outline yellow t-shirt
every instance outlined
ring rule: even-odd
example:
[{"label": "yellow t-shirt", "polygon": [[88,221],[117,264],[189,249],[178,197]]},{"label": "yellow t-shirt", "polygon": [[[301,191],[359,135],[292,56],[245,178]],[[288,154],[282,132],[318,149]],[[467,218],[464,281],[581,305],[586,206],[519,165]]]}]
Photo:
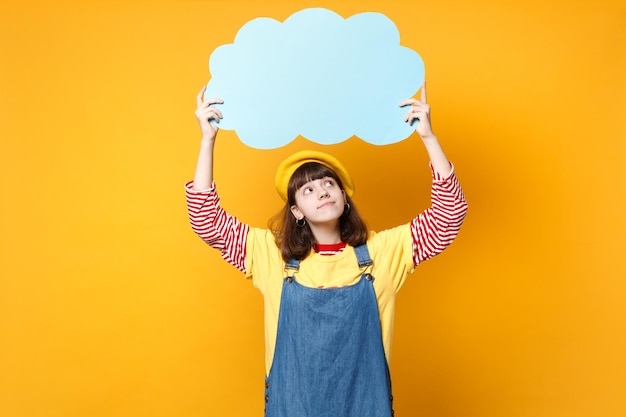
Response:
[{"label": "yellow t-shirt", "polygon": [[[356,255],[353,247],[348,246],[340,253],[333,255],[320,255],[312,251],[310,255],[301,261],[299,270],[295,275],[297,281],[302,285],[313,288],[346,286],[355,284],[363,272],[370,272],[374,277],[374,286],[380,314],[383,343],[388,362],[390,357],[396,294],[409,274],[414,270],[412,239],[409,223],[377,233],[371,232],[366,244],[373,262],[372,266],[359,268]],[[245,265],[247,278],[252,278],[254,286],[260,290],[264,298],[265,341],[266,351],[266,373],[269,374],[275,350],[281,294],[284,277],[291,275],[293,271],[287,271],[279,249],[276,245],[273,234],[267,229],[250,228],[247,236]]]}]

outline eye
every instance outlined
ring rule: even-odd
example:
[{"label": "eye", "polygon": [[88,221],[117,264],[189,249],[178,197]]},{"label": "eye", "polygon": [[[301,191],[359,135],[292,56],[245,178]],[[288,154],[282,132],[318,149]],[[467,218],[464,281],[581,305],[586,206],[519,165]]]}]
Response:
[{"label": "eye", "polygon": [[327,179],[325,182],[325,186],[330,187],[332,187],[334,185],[334,181],[331,179]]},{"label": "eye", "polygon": [[305,195],[309,194],[313,191],[312,188],[308,187],[304,187],[302,190],[302,193]]}]

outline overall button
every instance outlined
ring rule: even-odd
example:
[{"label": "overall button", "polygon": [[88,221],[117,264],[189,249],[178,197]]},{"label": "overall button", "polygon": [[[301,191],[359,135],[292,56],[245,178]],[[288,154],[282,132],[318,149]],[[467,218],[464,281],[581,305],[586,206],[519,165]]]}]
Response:
[{"label": "overall button", "polygon": [[269,396],[265,396],[265,398],[264,398],[266,403],[268,403],[269,399]]},{"label": "overall button", "polygon": [[265,388],[269,388],[270,385],[268,381],[266,381],[265,384]]},{"label": "overall button", "polygon": [[367,281],[371,281],[373,280],[373,276],[371,274],[367,273],[366,275],[365,273],[365,278]]},{"label": "overall button", "polygon": [[286,277],[287,284],[288,283],[292,283],[293,281],[293,277],[289,276],[291,277]]}]

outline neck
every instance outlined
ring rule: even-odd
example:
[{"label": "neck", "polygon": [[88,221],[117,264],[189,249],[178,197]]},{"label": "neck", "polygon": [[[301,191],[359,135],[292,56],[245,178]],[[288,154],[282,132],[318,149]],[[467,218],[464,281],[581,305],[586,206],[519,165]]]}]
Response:
[{"label": "neck", "polygon": [[334,225],[316,225],[310,224],[311,230],[315,238],[315,241],[319,244],[335,244],[341,242],[341,234],[338,223]]}]

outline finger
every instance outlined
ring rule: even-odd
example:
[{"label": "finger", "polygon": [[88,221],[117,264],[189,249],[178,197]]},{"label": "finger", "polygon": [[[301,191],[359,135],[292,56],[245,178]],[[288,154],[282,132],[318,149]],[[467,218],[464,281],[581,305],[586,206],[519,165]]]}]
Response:
[{"label": "finger", "polygon": [[408,121],[412,115],[413,117],[419,110],[420,112],[420,108],[418,108],[419,103],[415,103],[417,104],[412,105],[407,113],[406,118],[405,116],[405,121]]},{"label": "finger", "polygon": [[409,122],[410,119],[414,113],[413,108],[412,106],[411,108],[407,113],[404,119],[405,122]]},{"label": "finger", "polygon": [[412,98],[403,101],[399,103],[399,107],[403,107],[409,105],[414,104],[418,101],[414,98]]},{"label": "finger", "polygon": [[223,118],[222,113],[217,109],[213,107],[210,108],[214,111],[212,111],[212,117],[215,121],[219,123],[219,120]]},{"label": "finger", "polygon": [[421,111],[417,111],[413,113],[412,113],[409,119],[410,119],[409,125],[413,125],[413,122],[417,120],[418,121],[427,120],[428,118],[428,116],[426,112]]},{"label": "finger", "polygon": [[203,107],[205,108],[210,106],[213,104],[222,104],[225,102],[221,99],[217,98],[211,98],[204,100],[203,96],[205,92],[206,88],[205,86],[200,92],[197,97],[198,108],[202,108]]},{"label": "finger", "polygon": [[206,90],[207,86],[203,86],[203,87],[200,91],[197,96],[197,105],[199,106],[201,105],[203,101],[203,97],[204,93]]},{"label": "finger", "polygon": [[414,120],[419,119],[419,117],[418,113],[412,110],[406,115],[405,121],[410,125],[412,125]]},{"label": "finger", "polygon": [[427,102],[426,89],[426,80],[424,80],[421,87],[421,101],[425,103]]},{"label": "finger", "polygon": [[208,98],[210,99],[206,99],[205,101],[208,105],[215,104],[223,104],[224,102],[224,101],[218,98]]},{"label": "finger", "polygon": [[198,108],[207,108],[212,107],[213,104],[223,104],[224,102],[223,100],[215,98],[210,98],[203,101],[198,106]]},{"label": "finger", "polygon": [[223,118],[223,117],[220,111],[213,107],[208,107],[198,111],[198,117],[202,119],[209,120],[216,120],[216,121]]},{"label": "finger", "polygon": [[421,101],[417,101],[411,106],[411,110],[415,112],[416,111],[429,111],[430,107],[429,105]]}]

